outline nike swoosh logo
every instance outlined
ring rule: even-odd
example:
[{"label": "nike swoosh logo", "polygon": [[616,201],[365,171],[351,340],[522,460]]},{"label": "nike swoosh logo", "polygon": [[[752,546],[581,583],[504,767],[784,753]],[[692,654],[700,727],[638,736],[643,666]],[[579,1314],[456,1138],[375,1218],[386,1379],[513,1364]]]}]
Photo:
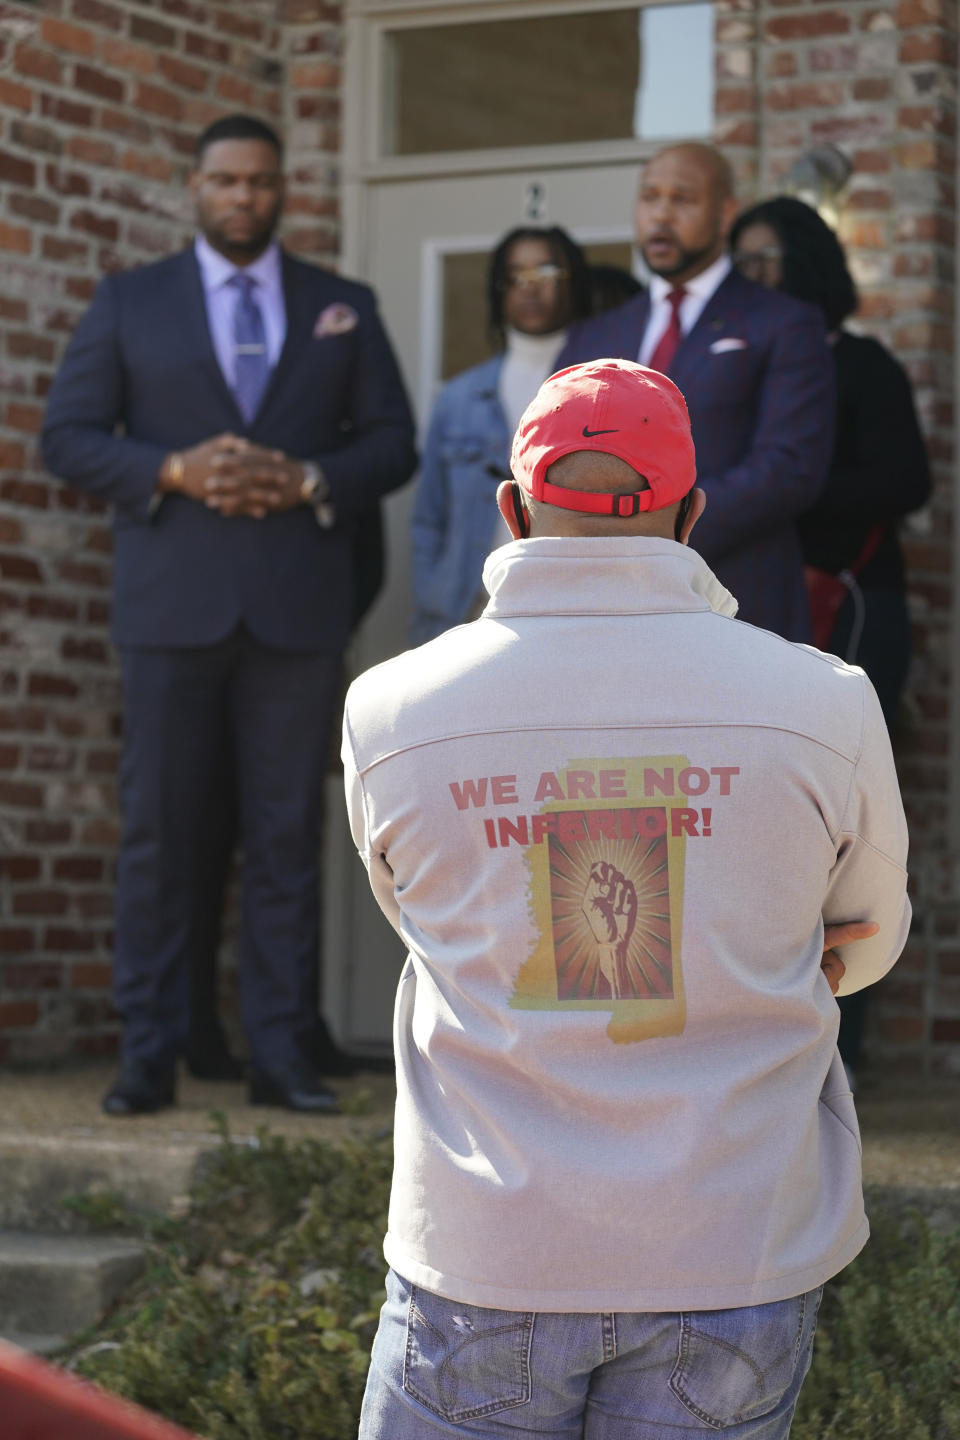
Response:
[{"label": "nike swoosh logo", "polygon": [[592,430],[585,426],[582,428],[582,435],[586,438],[590,438],[601,435],[611,433],[619,433],[618,428],[610,429],[604,429]]}]

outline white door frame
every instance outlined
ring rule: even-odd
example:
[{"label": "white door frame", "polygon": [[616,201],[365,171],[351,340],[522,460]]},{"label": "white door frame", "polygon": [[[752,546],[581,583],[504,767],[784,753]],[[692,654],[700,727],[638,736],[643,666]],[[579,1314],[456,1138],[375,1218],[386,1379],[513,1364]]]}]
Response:
[{"label": "white door frame", "polygon": [[362,278],[365,272],[364,192],[371,182],[419,177],[549,169],[637,161],[668,143],[662,138],[649,142],[631,139],[573,144],[494,149],[407,156],[382,155],[379,144],[382,98],[386,81],[383,63],[383,36],[387,30],[581,13],[588,10],[640,9],[649,4],[682,6],[690,0],[346,0],[342,182],[342,224],[341,261],[344,272]]},{"label": "white door frame", "polygon": [[[641,9],[645,3],[682,5],[689,0],[346,0],[345,28],[344,115],[341,194],[342,212],[341,266],[344,273],[362,279],[371,274],[370,200],[374,187],[414,180],[508,175],[525,170],[538,173],[618,164],[636,166],[666,142],[662,139],[646,142],[635,139],[409,156],[383,155],[379,143],[385,77],[383,36],[388,29],[578,13],[588,10]],[[357,944],[355,903],[358,887],[368,888],[346,831],[342,786],[338,776],[328,782],[323,915],[324,1007],[326,1016],[340,1033],[356,1011],[353,993],[357,980],[350,952]],[[444,254],[487,248],[490,237],[459,238],[425,246],[421,259],[421,294],[429,298],[419,373],[405,376],[423,422],[437,369],[441,319],[438,309],[436,276]],[[606,230],[578,227],[577,238],[586,243],[615,238]],[[625,193],[622,239],[632,235],[630,192]],[[365,1037],[347,1033],[342,1038],[359,1049]]]}]

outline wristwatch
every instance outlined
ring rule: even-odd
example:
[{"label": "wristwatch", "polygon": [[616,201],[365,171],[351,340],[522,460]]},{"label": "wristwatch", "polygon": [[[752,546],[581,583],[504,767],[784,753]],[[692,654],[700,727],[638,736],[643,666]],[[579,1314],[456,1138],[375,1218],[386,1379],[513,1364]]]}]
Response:
[{"label": "wristwatch", "polygon": [[320,466],[314,462],[308,461],[302,461],[301,466],[303,474],[300,490],[300,498],[304,503],[315,504],[327,498],[329,493],[325,478]]},{"label": "wristwatch", "polygon": [[330,492],[328,483],[320,465],[311,461],[300,461],[303,474],[300,490],[301,501],[312,506],[315,512],[318,523],[324,528],[330,528],[334,522],[333,508],[330,502]]}]

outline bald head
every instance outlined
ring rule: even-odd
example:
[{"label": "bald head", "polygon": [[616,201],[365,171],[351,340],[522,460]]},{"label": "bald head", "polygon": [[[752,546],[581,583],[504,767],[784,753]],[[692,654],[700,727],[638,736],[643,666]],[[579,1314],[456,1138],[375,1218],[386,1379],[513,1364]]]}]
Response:
[{"label": "bald head", "polygon": [[736,215],[733,174],[728,161],[714,147],[694,141],[665,147],[647,163],[641,176],[636,209],[636,241],[650,270],[678,286],[710,266],[724,253],[727,235]]},{"label": "bald head", "polygon": [[686,166],[699,169],[713,190],[718,201],[733,198],[735,193],[735,184],[733,170],[728,160],[714,147],[704,143],[690,141],[669,146],[660,151],[648,162],[645,173],[650,173],[652,166],[656,174],[656,168],[671,160],[677,161]]},{"label": "bald head", "polygon": [[[647,536],[675,539],[679,503],[625,517],[583,513],[538,501],[524,493],[523,502],[529,518],[528,536],[533,537],[610,537]],[[564,456],[553,463],[546,472],[546,479],[558,488],[608,494],[629,495],[649,488],[646,479],[618,457],[597,451],[578,451]],[[687,523],[682,532],[684,543],[703,506],[703,491],[694,489]],[[513,505],[509,484],[504,484],[498,497],[501,511],[513,531]]]}]

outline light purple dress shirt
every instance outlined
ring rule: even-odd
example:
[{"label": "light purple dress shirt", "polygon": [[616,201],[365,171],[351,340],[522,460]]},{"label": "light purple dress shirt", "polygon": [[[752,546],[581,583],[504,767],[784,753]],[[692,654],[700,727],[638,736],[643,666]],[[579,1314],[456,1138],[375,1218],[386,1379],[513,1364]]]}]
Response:
[{"label": "light purple dress shirt", "polygon": [[[196,237],[195,250],[203,287],[208,325],[216,357],[228,386],[234,390],[235,365],[233,334],[234,311],[240,293],[228,283],[240,269],[211,247],[203,235]],[[256,281],[254,294],[263,318],[269,365],[272,371],[279,359],[286,333],[286,315],[279,246],[274,242],[251,264],[242,271]]]}]

